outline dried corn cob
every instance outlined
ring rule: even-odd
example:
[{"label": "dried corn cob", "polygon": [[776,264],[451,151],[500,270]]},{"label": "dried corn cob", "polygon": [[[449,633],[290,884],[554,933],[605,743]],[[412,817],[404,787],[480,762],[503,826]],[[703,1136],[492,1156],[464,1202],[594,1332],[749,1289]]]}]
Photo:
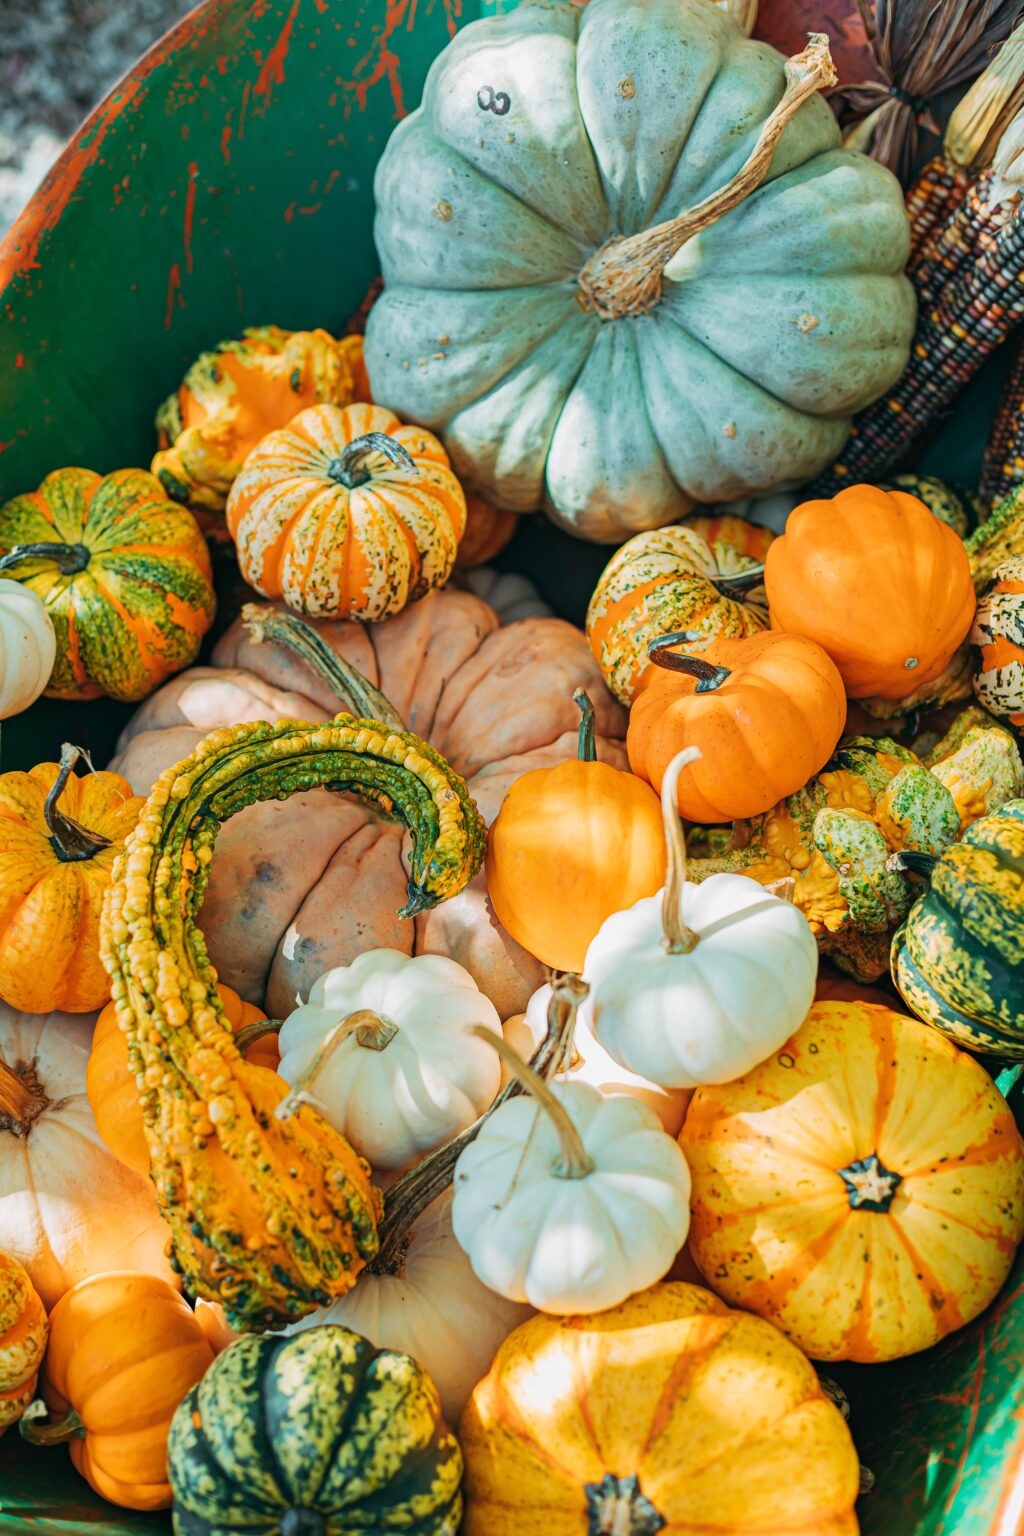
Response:
[{"label": "dried corn cob", "polygon": [[1016,354],[1003,387],[999,405],[985,449],[980,486],[981,495],[994,506],[1024,482],[1024,340],[1016,343]]}]

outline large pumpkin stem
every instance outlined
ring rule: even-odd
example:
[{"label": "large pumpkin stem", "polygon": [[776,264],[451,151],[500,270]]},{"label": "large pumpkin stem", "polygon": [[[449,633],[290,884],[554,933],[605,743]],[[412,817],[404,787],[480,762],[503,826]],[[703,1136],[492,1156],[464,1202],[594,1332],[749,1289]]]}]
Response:
[{"label": "large pumpkin stem", "polygon": [[631,236],[612,238],[589,259],[579,275],[580,303],[606,321],[647,313],[660,302],[663,270],[684,245],[703,229],[718,221],[762,184],[784,128],[805,101],[817,91],[835,84],[837,79],[825,34],[811,33],[807,48],[785,62],[786,85],[782,98],[766,120],[754,148],[741,170],[725,185],[676,218]]},{"label": "large pumpkin stem", "polygon": [[695,638],[694,631],[667,633],[648,644],[648,656],[650,661],[661,668],[687,674],[697,679],[696,693],[705,693],[713,691],[722,685],[731,675],[729,669],[714,665],[701,658],[681,654],[670,649],[672,646],[691,641]]},{"label": "large pumpkin stem", "polygon": [[365,461],[372,454],[379,453],[385,456],[393,466],[409,473],[416,473],[416,465],[408,451],[391,437],[381,432],[370,432],[351,441],[338,457],[330,461],[326,470],[327,476],[347,489],[352,490],[368,482],[371,478],[370,472],[365,468]]},{"label": "large pumpkin stem", "polygon": [[86,1431],[84,1423],[77,1411],[70,1407],[58,1418],[42,1423],[37,1421],[48,1417],[49,1410],[43,1400],[38,1399],[29,1405],[19,1423],[20,1435],[29,1443],[36,1446],[49,1446],[63,1444],[75,1437],[84,1437]]},{"label": "large pumpkin stem", "polygon": [[562,1156],[554,1171],[556,1176],[571,1179],[585,1178],[594,1171],[595,1164],[587,1152],[579,1132],[566,1109],[545,1079],[532,1068],[507,1041],[497,1039],[481,1026],[474,1026],[471,1032],[479,1037],[488,1039],[524,1090],[534,1097],[553,1125],[561,1145]]},{"label": "large pumpkin stem", "polygon": [[[475,1139],[484,1123],[502,1104],[526,1091],[520,1081],[514,1076],[480,1118],[397,1179],[385,1195],[384,1216],[379,1229],[380,1245],[376,1256],[367,1267],[370,1273],[395,1273],[401,1266],[411,1229],[422,1212],[451,1185],[455,1165],[463,1150]],[[547,1030],[545,1038],[531,1056],[530,1067],[544,1079],[559,1071],[566,1060],[570,1059],[577,1012],[589,989],[578,975],[568,974],[552,976],[552,993],[547,1012]],[[490,1031],[483,1031],[489,1043],[494,1044],[496,1038]]]},{"label": "large pumpkin stem", "polygon": [[63,575],[78,575],[88,567],[92,552],[83,544],[70,545],[61,542],[16,545],[0,559],[0,572],[32,560],[45,559],[54,563]]},{"label": "large pumpkin stem", "polygon": [[573,694],[573,701],[580,710],[581,718],[578,735],[578,761],[583,762],[596,762],[595,713],[591,699],[584,689],[578,687]]},{"label": "large pumpkin stem", "polygon": [[927,880],[930,879],[939,860],[939,856],[925,852],[901,850],[890,855],[886,862],[887,870],[913,873]]},{"label": "large pumpkin stem", "polygon": [[79,757],[87,757],[82,748],[64,742],[61,752],[59,773],[44,803],[43,816],[51,835],[51,843],[61,863],[87,860],[111,844],[110,839],[85,827],[58,809],[57,804],[66,786],[71,773]]},{"label": "large pumpkin stem", "polygon": [[44,1090],[31,1071],[18,1073],[0,1059],[0,1131],[6,1131],[19,1138],[27,1137],[35,1120],[51,1103]]},{"label": "large pumpkin stem", "polygon": [[703,756],[696,746],[681,750],[670,762],[665,772],[661,794],[663,820],[668,856],[666,881],[662,904],[663,948],[670,954],[690,953],[698,943],[698,935],[688,928],[684,920],[684,897],[686,884],[687,858],[685,836],[677,802],[678,781],[682,769]]},{"label": "large pumpkin stem", "polygon": [[274,1111],[277,1119],[290,1119],[305,1101],[316,1107],[317,1101],[311,1091],[313,1084],[327,1062],[341,1043],[354,1036],[359,1046],[379,1052],[385,1049],[399,1032],[397,1024],[368,1009],[363,1009],[350,1014],[331,1028],[318,1049]]},{"label": "large pumpkin stem", "polygon": [[284,612],[267,605],[248,603],[242,607],[241,620],[256,644],[270,642],[290,651],[306,663],[318,678],[332,690],[342,704],[350,704],[359,715],[399,730],[404,730],[404,723],[388,700],[351,664],[333,650],[313,625],[294,614]]}]

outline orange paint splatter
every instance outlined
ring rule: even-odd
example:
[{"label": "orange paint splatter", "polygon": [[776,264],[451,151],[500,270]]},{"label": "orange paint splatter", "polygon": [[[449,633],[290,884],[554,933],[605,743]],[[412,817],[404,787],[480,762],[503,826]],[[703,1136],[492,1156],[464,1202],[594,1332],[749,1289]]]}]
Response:
[{"label": "orange paint splatter", "polygon": [[191,162],[188,167],[188,181],[185,204],[183,228],[183,246],[187,273],[193,272],[193,259],[191,246],[197,186],[198,166],[196,162]]},{"label": "orange paint splatter", "polygon": [[[375,39],[370,49],[357,63],[351,79],[343,82],[344,87],[355,94],[360,112],[365,110],[369,91],[383,79],[387,80],[397,118],[405,115],[404,99],[399,74],[399,58],[389,46],[389,40],[400,27],[407,22],[410,9],[415,0],[388,0],[383,30]],[[450,15],[449,6],[461,4],[461,0],[444,0],[446,14]],[[370,71],[365,78],[360,78],[365,70]]]},{"label": "orange paint splatter", "polygon": [[294,201],[288,205],[284,213],[284,220],[286,224],[290,224],[293,220],[296,209],[296,204]]},{"label": "orange paint splatter", "polygon": [[230,164],[231,153],[230,150],[230,142],[232,135],[232,129],[229,114],[229,118],[222,129],[220,140],[220,148],[225,164]]},{"label": "orange paint splatter", "polygon": [[175,262],[171,266],[169,273],[166,308],[165,312],[164,325],[165,331],[170,329],[173,313],[175,297],[181,302],[180,290],[181,286],[181,273],[179,264]]},{"label": "orange paint splatter", "polygon": [[15,362],[15,369],[22,369],[25,364],[24,354],[20,352],[16,355]]},{"label": "orange paint splatter", "polygon": [[285,78],[284,65],[290,45],[292,31],[301,0],[292,0],[292,5],[278,38],[268,54],[257,79],[255,89],[257,95],[264,96],[269,94],[274,84],[283,84]]},{"label": "orange paint splatter", "polygon": [[244,137],[245,118],[247,111],[251,87],[251,81],[246,80],[243,87],[242,98],[238,128],[238,138],[240,142]]}]

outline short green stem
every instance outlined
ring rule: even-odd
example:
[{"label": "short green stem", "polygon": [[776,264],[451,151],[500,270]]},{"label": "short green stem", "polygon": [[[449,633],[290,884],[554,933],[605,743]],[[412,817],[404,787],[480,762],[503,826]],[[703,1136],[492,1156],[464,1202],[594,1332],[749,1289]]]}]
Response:
[{"label": "short green stem", "polygon": [[7,554],[0,558],[0,571],[7,570],[31,560],[46,559],[56,565],[62,574],[71,575],[79,574],[87,568],[92,554],[86,545],[80,544],[69,545],[63,542],[33,543],[14,546]]},{"label": "short green stem", "polygon": [[901,850],[890,855],[886,862],[886,869],[916,874],[925,879],[931,879],[940,856],[919,851]]},{"label": "short green stem", "polygon": [[27,1409],[19,1423],[20,1435],[29,1443],[36,1446],[49,1446],[62,1444],[76,1437],[84,1437],[86,1432],[84,1423],[77,1411],[70,1407],[58,1418],[41,1424],[40,1419],[48,1418],[49,1411],[42,1399],[36,1399]]},{"label": "short green stem", "polygon": [[741,595],[764,583],[765,567],[763,563],[748,567],[740,571],[727,573],[717,572],[711,578],[712,584],[725,596]]},{"label": "short green stem", "polygon": [[59,773],[44,803],[43,816],[51,836],[51,843],[60,862],[76,862],[90,859],[103,849],[111,845],[111,839],[89,829],[58,809],[57,803],[62,795],[78,758],[86,756],[82,749],[69,743],[64,743],[61,750]]},{"label": "short green stem", "polygon": [[581,719],[578,734],[577,756],[580,762],[596,762],[595,713],[591,699],[584,689],[578,687],[573,694],[573,701],[580,711]]},{"label": "short green stem", "polygon": [[371,475],[365,467],[365,461],[371,454],[378,453],[386,457],[391,465],[408,473],[416,473],[416,465],[409,452],[386,433],[370,432],[350,442],[338,457],[330,461],[326,469],[327,476],[350,491],[370,481]]},{"label": "short green stem", "polygon": [[724,683],[731,674],[729,669],[715,665],[701,658],[678,653],[670,647],[690,642],[696,637],[692,631],[666,634],[650,642],[648,649],[650,662],[664,669],[680,672],[696,679],[696,693],[701,694],[714,691]]}]

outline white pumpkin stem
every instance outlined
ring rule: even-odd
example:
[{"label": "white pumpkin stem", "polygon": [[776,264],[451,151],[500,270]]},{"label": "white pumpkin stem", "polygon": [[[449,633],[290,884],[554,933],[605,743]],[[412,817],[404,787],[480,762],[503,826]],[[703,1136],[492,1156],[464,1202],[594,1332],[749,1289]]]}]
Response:
[{"label": "white pumpkin stem", "polygon": [[685,836],[677,802],[678,781],[683,768],[700,759],[702,754],[697,746],[682,749],[671,761],[664,774],[661,794],[663,822],[667,848],[667,871],[662,906],[663,946],[669,954],[690,953],[698,943],[698,935],[688,928],[684,919],[684,902],[687,868],[687,854]]},{"label": "white pumpkin stem", "polygon": [[606,320],[648,313],[660,301],[663,269],[691,238],[733,209],[763,182],[782,132],[802,104],[818,90],[834,85],[838,79],[830,53],[827,34],[811,33],[806,49],[786,61],[784,95],[765,122],[754,148],[744,165],[730,181],[680,216],[629,237],[615,237],[598,250],[584,266],[579,276],[580,302]]},{"label": "white pumpkin stem", "polygon": [[471,1032],[492,1044],[524,1090],[536,1099],[541,1109],[546,1113],[558,1136],[562,1151],[562,1158],[555,1171],[557,1176],[572,1179],[585,1178],[594,1171],[595,1164],[585,1149],[578,1130],[565,1107],[546,1081],[505,1041],[480,1026],[474,1026]]},{"label": "white pumpkin stem", "polygon": [[367,1008],[352,1013],[331,1028],[318,1049],[274,1111],[276,1118],[284,1120],[293,1117],[303,1103],[316,1104],[315,1096],[311,1091],[317,1077],[338,1046],[354,1035],[359,1046],[377,1051],[383,1050],[398,1033],[398,1026]]}]

